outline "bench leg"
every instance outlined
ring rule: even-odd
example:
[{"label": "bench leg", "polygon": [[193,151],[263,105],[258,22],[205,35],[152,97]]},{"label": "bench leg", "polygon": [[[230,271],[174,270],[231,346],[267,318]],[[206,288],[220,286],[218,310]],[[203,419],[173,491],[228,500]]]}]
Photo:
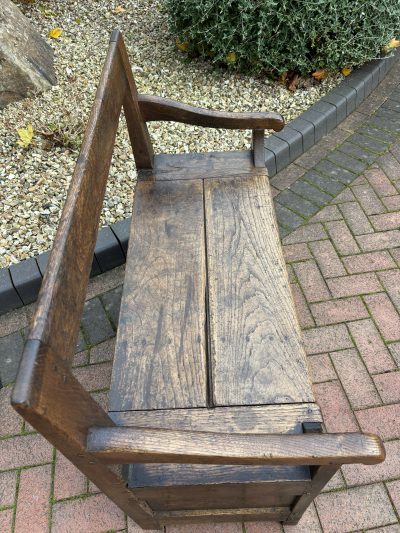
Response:
[{"label": "bench leg", "polygon": [[[300,495],[293,506],[290,514],[284,522],[284,524],[291,525],[297,524],[306,510],[313,500],[339,469],[341,465],[325,465],[321,466],[310,466],[312,481],[310,491],[307,491]],[[303,433],[323,433],[322,426],[319,422],[303,423]]]},{"label": "bench leg", "polygon": [[312,467],[312,480],[311,489],[299,496],[296,502],[293,506],[290,514],[283,524],[294,525],[298,523],[303,514],[316,496],[320,493],[322,489],[337,471],[340,467],[340,465],[329,465],[325,466]]}]

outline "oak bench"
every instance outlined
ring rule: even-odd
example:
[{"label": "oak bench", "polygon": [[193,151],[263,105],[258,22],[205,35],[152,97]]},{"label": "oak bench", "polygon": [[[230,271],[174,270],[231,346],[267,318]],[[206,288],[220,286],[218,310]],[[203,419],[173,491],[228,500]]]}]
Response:
[{"label": "oak bench", "polygon": [[[294,525],[317,494],[343,463],[376,464],[384,459],[384,450],[378,436],[359,434],[323,434],[321,413],[314,397],[280,243],[264,158],[264,129],[282,130],[283,118],[275,113],[234,114],[201,110],[162,98],[138,94],[120,32],[112,33],[109,51],[45,276],[12,397],[14,408],[144,529],[155,529],[165,524],[184,522],[277,520]],[[71,367],[89,276],[99,221],[121,107],[124,111],[138,172],[108,411],[103,410],[73,376]],[[153,120],[171,120],[211,127],[253,129],[253,150],[204,154],[154,155],[146,124]]]}]

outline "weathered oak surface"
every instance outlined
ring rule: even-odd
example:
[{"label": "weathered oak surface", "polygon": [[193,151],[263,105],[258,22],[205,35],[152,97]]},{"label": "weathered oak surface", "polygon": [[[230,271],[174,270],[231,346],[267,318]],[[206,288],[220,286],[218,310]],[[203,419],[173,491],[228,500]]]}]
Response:
[{"label": "weathered oak surface", "polygon": [[284,122],[281,115],[275,112],[251,113],[223,112],[200,108],[185,104],[169,99],[156,96],[146,95],[141,94],[139,97],[139,104],[141,113],[145,121],[176,121],[206,127],[234,129],[272,129],[279,132],[284,126]]},{"label": "weathered oak surface", "polygon": [[322,417],[318,405],[314,403],[303,403],[301,404],[292,404],[257,406],[227,407],[188,409],[154,410],[110,412],[110,416],[118,426],[143,427],[166,429],[175,429],[197,431],[207,431],[223,433],[278,433],[282,434],[289,433],[302,433],[302,424],[307,421],[321,423]]},{"label": "weathered oak surface", "polygon": [[205,332],[205,286],[206,282],[203,213],[203,194],[201,181],[182,181],[178,182],[140,182],[137,187],[122,301],[113,372],[110,402],[110,410],[159,409],[206,406],[207,402],[206,341]]},{"label": "weathered oak surface", "polygon": [[385,456],[383,446],[379,438],[373,435],[356,433],[336,434],[269,435],[251,434],[236,434],[122,427],[93,427],[88,431],[87,449],[104,462],[117,464],[149,462],[164,463],[276,465],[313,465],[358,463],[373,464],[381,462]]},{"label": "weathered oak surface", "polygon": [[261,174],[256,177],[241,179],[205,180],[205,201],[207,242],[210,355],[212,367],[213,401],[215,405],[242,405],[296,403],[314,401],[298,324],[279,238],[272,200],[267,175]]},{"label": "weathered oak surface", "polygon": [[[202,180],[152,180],[139,182],[136,194],[115,358],[110,406],[111,411],[197,407],[207,405],[206,387],[209,381],[209,402],[213,405],[243,405],[301,403],[314,401],[289,283],[279,240],[267,176],[262,171],[256,176],[204,180],[204,198]],[[208,369],[205,363],[208,350]]]}]

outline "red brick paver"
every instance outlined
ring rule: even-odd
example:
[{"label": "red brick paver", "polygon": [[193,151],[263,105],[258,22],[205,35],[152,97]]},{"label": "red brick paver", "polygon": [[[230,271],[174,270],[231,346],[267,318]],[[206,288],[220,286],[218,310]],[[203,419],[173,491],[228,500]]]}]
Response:
[{"label": "red brick paver", "polygon": [[60,533],[85,533],[89,532],[98,533],[113,530],[120,530],[125,528],[125,520],[123,512],[117,507],[104,494],[98,494],[93,496],[82,499],[73,500],[57,503],[53,506],[53,531]]},{"label": "red brick paver", "polygon": [[365,487],[356,488],[345,491],[321,494],[316,500],[316,507],[325,533],[346,533],[352,531],[376,527],[396,522],[397,518],[392,507],[390,500],[383,485],[378,484]]},{"label": "red brick paver", "polygon": [[28,525],[30,533],[41,533],[47,530],[49,519],[49,497],[51,485],[51,465],[45,465],[27,469],[21,472],[17,503],[17,507],[15,527],[15,533],[26,533]]}]

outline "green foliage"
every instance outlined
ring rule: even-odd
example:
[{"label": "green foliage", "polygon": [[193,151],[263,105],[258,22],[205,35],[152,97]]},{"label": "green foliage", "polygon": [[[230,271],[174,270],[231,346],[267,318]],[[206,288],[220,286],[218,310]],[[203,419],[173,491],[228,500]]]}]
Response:
[{"label": "green foliage", "polygon": [[184,50],[190,55],[199,55],[238,70],[258,72],[265,71],[278,75],[286,71],[294,71],[305,74],[321,69],[336,70],[348,65],[356,66],[380,55],[381,51],[400,31],[400,2],[396,0],[166,0],[166,7],[169,17],[171,31],[177,36],[178,49]]}]

